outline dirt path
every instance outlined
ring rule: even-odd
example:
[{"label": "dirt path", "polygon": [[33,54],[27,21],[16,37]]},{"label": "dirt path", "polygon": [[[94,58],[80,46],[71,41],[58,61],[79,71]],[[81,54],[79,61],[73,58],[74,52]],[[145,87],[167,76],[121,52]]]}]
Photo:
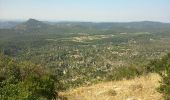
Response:
[{"label": "dirt path", "polygon": [[136,79],[130,80],[125,80],[113,82],[108,82],[102,83],[95,85],[87,87],[81,87],[67,92],[59,93],[60,96],[63,96],[68,98],[68,100],[162,100],[161,95],[161,94],[156,91],[155,88],[159,86],[159,82],[160,78],[157,74],[150,74],[150,75],[139,77],[134,78]]}]

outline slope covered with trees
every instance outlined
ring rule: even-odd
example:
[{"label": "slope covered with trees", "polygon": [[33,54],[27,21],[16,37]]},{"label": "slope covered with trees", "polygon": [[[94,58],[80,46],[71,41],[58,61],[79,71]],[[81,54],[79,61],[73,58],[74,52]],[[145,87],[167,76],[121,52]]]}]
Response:
[{"label": "slope covered with trees", "polygon": [[50,99],[55,99],[56,94],[55,93],[55,85],[54,81],[55,81],[54,77],[51,76],[48,71],[47,71],[42,67],[40,65],[36,65],[29,62],[16,61],[16,60],[3,55],[0,55],[0,99],[3,100],[12,100],[10,99],[17,100],[31,100],[44,99],[42,98],[47,99],[52,100]]},{"label": "slope covered with trees", "polygon": [[[73,22],[51,23],[38,21],[34,19],[31,19],[26,22],[20,24],[10,29],[0,29],[0,37],[1,67],[0,71],[1,87],[1,97],[4,98],[20,98],[20,97],[37,99],[38,98],[42,98],[51,99],[60,91],[68,90],[77,87],[95,84],[101,82],[125,79],[131,79],[137,76],[149,73],[150,72],[156,72],[159,70],[163,70],[163,67],[160,67],[164,62],[157,64],[157,60],[152,59],[159,59],[170,51],[170,30],[168,23],[150,22],[115,23],[101,23],[79,22]],[[162,76],[166,78],[167,73]],[[16,91],[14,93],[10,90]],[[22,92],[16,92],[18,91],[24,91]]]}]

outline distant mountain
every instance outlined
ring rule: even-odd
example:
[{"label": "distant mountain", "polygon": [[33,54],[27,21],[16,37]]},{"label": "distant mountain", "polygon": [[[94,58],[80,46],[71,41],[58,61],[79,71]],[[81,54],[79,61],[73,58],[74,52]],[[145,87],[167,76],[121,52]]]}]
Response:
[{"label": "distant mountain", "polygon": [[153,22],[151,22],[153,21],[143,21],[139,22],[104,22],[100,23],[86,22],[63,22],[57,23],[54,25],[66,27],[71,26],[71,27],[76,26],[90,28],[105,29],[115,29],[119,28],[128,29],[150,29],[148,28],[155,29],[166,28],[170,28],[170,23]]},{"label": "distant mountain", "polygon": [[113,26],[123,27],[125,28],[129,28],[129,29],[131,28],[134,29],[132,28],[137,29],[145,29],[152,28],[150,29],[164,28],[169,28],[170,27],[170,23],[164,23],[158,22],[146,21],[142,21],[140,22],[134,22],[120,23],[113,23]]},{"label": "distant mountain", "polygon": [[10,29],[15,27],[20,24],[22,23],[18,21],[0,21],[0,29]]},{"label": "distant mountain", "polygon": [[[38,30],[45,33],[62,33],[79,32],[88,32],[92,33],[95,32],[99,32],[104,30],[104,32],[108,30],[110,33],[115,32],[117,33],[122,32],[158,32],[163,30],[164,31],[170,30],[170,23],[166,23],[156,22],[149,21],[133,22],[104,22],[100,23],[86,22],[47,22],[39,21],[35,19],[29,19],[30,20],[26,20],[28,21],[16,25],[14,29],[17,30],[22,30],[30,32],[37,30]],[[90,30],[94,30],[92,31],[90,32]]]},{"label": "distant mountain", "polygon": [[49,25],[45,23],[44,23],[41,21],[40,21],[33,19],[29,19],[29,20],[23,23],[16,26],[15,29],[20,30],[31,30],[44,29],[48,28]]}]

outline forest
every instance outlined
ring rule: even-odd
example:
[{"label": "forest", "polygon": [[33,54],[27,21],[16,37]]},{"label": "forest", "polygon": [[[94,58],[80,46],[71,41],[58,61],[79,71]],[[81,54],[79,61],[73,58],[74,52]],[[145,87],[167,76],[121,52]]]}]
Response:
[{"label": "forest", "polygon": [[115,23],[103,23],[81,22],[45,22],[32,19],[25,22],[14,22],[7,26],[0,25],[0,100],[51,100],[60,99],[67,100],[67,98],[57,95],[61,91],[66,91],[77,87],[88,86],[102,82],[115,81],[125,79],[132,79],[137,76],[145,75],[149,73],[157,73],[162,77],[162,81],[160,83],[160,87],[156,90],[163,94],[163,95],[166,100],[170,99],[170,33],[170,23],[151,22],[147,21],[139,22]]}]

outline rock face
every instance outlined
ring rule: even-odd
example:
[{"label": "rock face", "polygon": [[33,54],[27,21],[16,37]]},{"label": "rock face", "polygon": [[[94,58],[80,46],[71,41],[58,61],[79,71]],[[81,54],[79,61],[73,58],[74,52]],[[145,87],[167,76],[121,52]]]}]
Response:
[{"label": "rock face", "polygon": [[60,96],[69,98],[67,99],[70,100],[162,100],[162,95],[156,91],[156,89],[159,85],[159,81],[160,79],[159,75],[155,74],[150,74],[150,75],[139,77],[137,77],[131,80],[126,80],[111,82],[101,83],[93,86],[87,87],[82,87],[75,89],[74,89],[69,92],[65,92],[59,93]]}]

